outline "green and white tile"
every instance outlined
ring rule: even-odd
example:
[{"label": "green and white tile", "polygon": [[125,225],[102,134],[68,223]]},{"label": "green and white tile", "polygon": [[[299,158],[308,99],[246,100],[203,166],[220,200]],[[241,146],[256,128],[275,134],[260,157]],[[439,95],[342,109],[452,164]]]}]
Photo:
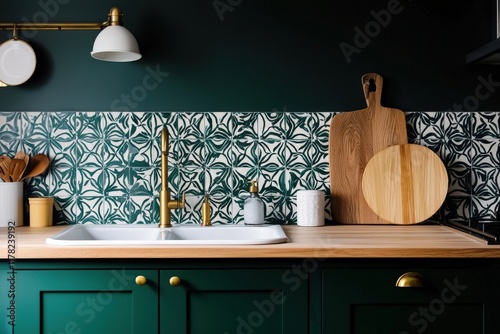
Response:
[{"label": "green and white tile", "polygon": [[[266,219],[270,222],[292,224],[296,223],[296,192],[301,189],[321,189],[326,193],[326,217],[330,217],[328,142],[330,121],[336,112],[291,113],[285,107],[267,112],[34,112],[0,112],[0,154],[13,155],[21,149],[31,154],[46,153],[52,161],[47,173],[26,183],[27,193],[35,196],[50,195],[55,196],[57,223],[75,223],[114,224],[131,223],[146,224],[157,223],[159,219],[160,163],[160,134],[163,127],[169,129],[169,186],[173,197],[178,198],[186,191],[187,209],[172,211],[172,220],[176,222],[198,224],[201,218],[200,209],[205,194],[210,194],[214,223],[241,223],[244,198],[248,196],[249,180],[258,180],[262,196],[266,203]],[[448,216],[467,218],[476,215],[497,215],[500,200],[499,173],[500,157],[500,115],[495,112],[407,112],[407,127],[410,142],[427,146],[442,158],[446,165],[450,181],[445,210]]]}]

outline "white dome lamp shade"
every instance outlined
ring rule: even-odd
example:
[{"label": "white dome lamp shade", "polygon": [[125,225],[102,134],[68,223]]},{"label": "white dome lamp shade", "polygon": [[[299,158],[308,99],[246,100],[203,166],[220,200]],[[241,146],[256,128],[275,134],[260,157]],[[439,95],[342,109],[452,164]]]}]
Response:
[{"label": "white dome lamp shade", "polygon": [[126,62],[135,61],[143,57],[140,53],[138,44],[134,36],[127,29],[122,26],[121,18],[122,14],[119,8],[113,6],[108,16],[108,21],[103,24],[105,27],[99,34],[95,40],[91,54],[92,57],[99,60],[114,62]]}]

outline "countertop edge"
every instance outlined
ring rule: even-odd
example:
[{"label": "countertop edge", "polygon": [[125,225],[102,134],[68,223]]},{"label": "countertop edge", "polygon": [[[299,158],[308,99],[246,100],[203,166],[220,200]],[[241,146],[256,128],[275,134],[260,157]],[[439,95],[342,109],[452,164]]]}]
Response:
[{"label": "countertop edge", "polygon": [[462,232],[438,225],[395,226],[391,225],[376,226],[370,225],[336,225],[313,228],[305,228],[294,225],[286,225],[282,227],[289,238],[289,243],[266,245],[234,245],[220,246],[216,245],[148,246],[62,246],[48,245],[44,242],[47,237],[63,230],[69,226],[57,226],[46,228],[17,227],[15,231],[14,243],[7,244],[7,228],[0,228],[0,259],[20,260],[55,259],[68,260],[89,259],[165,259],[212,258],[216,259],[251,258],[268,258],[272,259],[285,258],[291,259],[310,258],[322,259],[335,258],[500,258],[500,245],[488,245]]}]

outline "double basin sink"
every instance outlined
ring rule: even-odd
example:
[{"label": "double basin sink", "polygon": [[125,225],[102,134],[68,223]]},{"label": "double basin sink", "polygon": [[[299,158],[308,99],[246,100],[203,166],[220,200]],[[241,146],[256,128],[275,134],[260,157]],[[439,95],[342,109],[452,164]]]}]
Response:
[{"label": "double basin sink", "polygon": [[46,244],[85,246],[93,245],[97,246],[102,245],[194,245],[198,244],[209,245],[251,245],[284,243],[289,240],[280,225],[263,225],[253,226],[234,224],[236,225],[217,225],[206,227],[198,225],[175,225],[169,228],[160,228],[156,225],[102,225],[78,224],[67,229],[46,239]]}]

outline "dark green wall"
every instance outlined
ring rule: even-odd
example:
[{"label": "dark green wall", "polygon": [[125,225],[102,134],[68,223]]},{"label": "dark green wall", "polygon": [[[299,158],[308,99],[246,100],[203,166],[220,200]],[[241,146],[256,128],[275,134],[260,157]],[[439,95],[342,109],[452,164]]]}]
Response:
[{"label": "dark green wall", "polygon": [[[216,0],[220,3],[237,5],[223,14],[224,20],[220,20],[212,0],[134,0],[7,0],[0,12],[0,22],[41,20],[48,17],[51,22],[82,21],[104,21],[110,8],[116,5],[125,13],[124,24],[138,39],[143,56],[140,61],[131,63],[111,63],[94,60],[89,55],[97,31],[39,32],[27,39],[37,54],[37,68],[33,77],[20,87],[0,88],[0,110],[56,111],[106,111],[120,109],[144,111],[260,111],[283,110],[284,106],[290,111],[337,111],[358,109],[365,106],[359,80],[363,73],[377,72],[385,78],[383,105],[408,110],[438,111],[452,109],[454,104],[473,103],[479,82],[478,76],[500,82],[500,66],[465,66],[465,55],[491,39],[491,5],[489,0],[473,1],[421,1],[401,0],[398,6],[395,1],[323,0]],[[371,22],[373,28],[380,28],[363,48],[347,62],[339,46],[343,42],[354,46],[355,27],[365,30],[366,24]],[[494,92],[477,105],[469,104],[468,109],[500,110],[500,93]],[[145,91],[143,81],[149,74],[148,68],[169,73],[156,88]],[[384,27],[375,22],[373,11],[379,13],[390,6],[395,13]],[[121,96],[145,92],[146,96],[136,94],[133,106],[120,102]],[[10,38],[10,32],[0,32],[3,41]]]}]

